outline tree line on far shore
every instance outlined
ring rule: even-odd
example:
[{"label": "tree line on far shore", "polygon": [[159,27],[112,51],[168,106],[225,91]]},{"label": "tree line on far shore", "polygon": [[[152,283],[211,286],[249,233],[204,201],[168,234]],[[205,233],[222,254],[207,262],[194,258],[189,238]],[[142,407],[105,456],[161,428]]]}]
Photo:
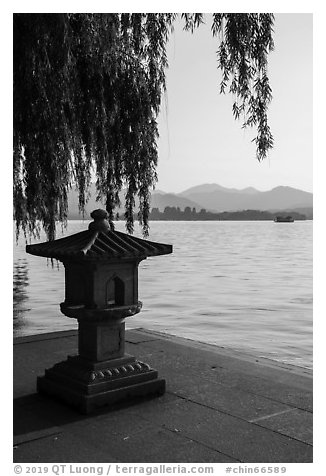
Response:
[{"label": "tree line on far shore", "polygon": [[150,220],[176,220],[185,221],[208,220],[272,220],[277,216],[285,216],[290,214],[296,220],[306,220],[306,215],[296,212],[280,211],[276,212],[272,212],[257,210],[228,211],[220,212],[220,213],[208,211],[204,208],[197,212],[196,208],[185,207],[183,211],[178,207],[174,207],[166,206],[162,212],[158,208],[152,208],[149,217]]}]

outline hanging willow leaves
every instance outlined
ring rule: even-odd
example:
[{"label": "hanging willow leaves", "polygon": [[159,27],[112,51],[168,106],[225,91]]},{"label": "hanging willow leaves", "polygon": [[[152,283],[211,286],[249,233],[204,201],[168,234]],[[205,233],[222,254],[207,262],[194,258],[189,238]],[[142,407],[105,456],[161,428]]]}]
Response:
[{"label": "hanging willow leaves", "polygon": [[[97,198],[105,202],[112,228],[115,210],[120,204],[120,192],[125,189],[125,216],[127,231],[132,233],[136,196],[139,202],[138,218],[146,235],[148,231],[148,219],[150,204],[150,192],[156,182],[158,119],[162,94],[166,90],[165,73],[167,65],[166,45],[177,14],[144,14],[73,14],[58,14],[14,14],[14,216],[17,231],[35,235],[43,227],[49,239],[54,239],[56,221],[66,224],[68,193],[72,186],[77,186],[80,212],[84,211],[93,169],[96,177]],[[257,157],[261,161],[272,146],[272,138],[267,121],[267,109],[271,96],[267,73],[267,55],[272,46],[273,15],[268,14],[213,14],[212,34],[219,37],[219,65],[223,74],[221,88],[223,92],[230,81],[230,91],[235,94],[240,102],[233,105],[233,112],[236,118],[245,115],[245,126],[257,126]],[[204,21],[203,14],[182,14],[186,30],[195,31]]]},{"label": "hanging willow leaves", "polygon": [[229,14],[219,13],[213,15],[212,31],[214,36],[219,36],[220,42],[218,53],[218,65],[222,71],[221,92],[224,93],[229,83],[229,91],[237,96],[233,106],[233,115],[237,119],[244,115],[243,127],[252,126],[257,126],[257,137],[252,140],[256,143],[257,157],[259,161],[266,159],[267,151],[273,147],[273,138],[268,124],[267,115],[268,106],[272,98],[272,92],[267,73],[267,54],[275,48],[272,36],[274,16],[266,13],[256,14]]}]

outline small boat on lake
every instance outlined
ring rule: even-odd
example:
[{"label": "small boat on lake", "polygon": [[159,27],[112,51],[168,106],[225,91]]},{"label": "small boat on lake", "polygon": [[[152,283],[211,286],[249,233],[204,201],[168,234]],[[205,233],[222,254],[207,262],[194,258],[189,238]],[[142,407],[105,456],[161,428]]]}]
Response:
[{"label": "small boat on lake", "polygon": [[294,218],[291,216],[277,216],[274,218],[274,222],[294,222]]}]

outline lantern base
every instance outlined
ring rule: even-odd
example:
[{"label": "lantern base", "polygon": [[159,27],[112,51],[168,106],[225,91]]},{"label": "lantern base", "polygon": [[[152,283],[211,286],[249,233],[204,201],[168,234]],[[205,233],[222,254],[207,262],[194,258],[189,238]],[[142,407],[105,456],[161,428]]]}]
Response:
[{"label": "lantern base", "polygon": [[39,393],[49,395],[77,408],[82,413],[88,414],[101,407],[121,402],[129,401],[139,397],[164,395],[165,389],[165,379],[158,379],[158,372],[150,368],[148,364],[135,360],[133,356],[125,355],[124,357],[103,362],[91,362],[78,356],[70,357],[65,361],[61,362],[46,370],[44,376],[37,379],[37,389]]}]

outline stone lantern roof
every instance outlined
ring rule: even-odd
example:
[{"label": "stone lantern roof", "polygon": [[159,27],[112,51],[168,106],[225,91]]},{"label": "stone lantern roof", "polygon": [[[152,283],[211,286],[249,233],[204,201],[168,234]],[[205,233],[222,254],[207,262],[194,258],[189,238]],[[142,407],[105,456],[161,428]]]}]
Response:
[{"label": "stone lantern roof", "polygon": [[140,261],[148,257],[162,255],[172,253],[172,245],[154,242],[135,237],[121,232],[111,230],[107,218],[107,211],[100,209],[92,211],[91,217],[95,220],[89,224],[88,230],[83,231],[57,240],[37,244],[27,245],[26,248],[27,253],[34,255],[57,259],[61,261],[68,259],[76,259],[84,261],[93,260],[127,260],[134,259]]}]

